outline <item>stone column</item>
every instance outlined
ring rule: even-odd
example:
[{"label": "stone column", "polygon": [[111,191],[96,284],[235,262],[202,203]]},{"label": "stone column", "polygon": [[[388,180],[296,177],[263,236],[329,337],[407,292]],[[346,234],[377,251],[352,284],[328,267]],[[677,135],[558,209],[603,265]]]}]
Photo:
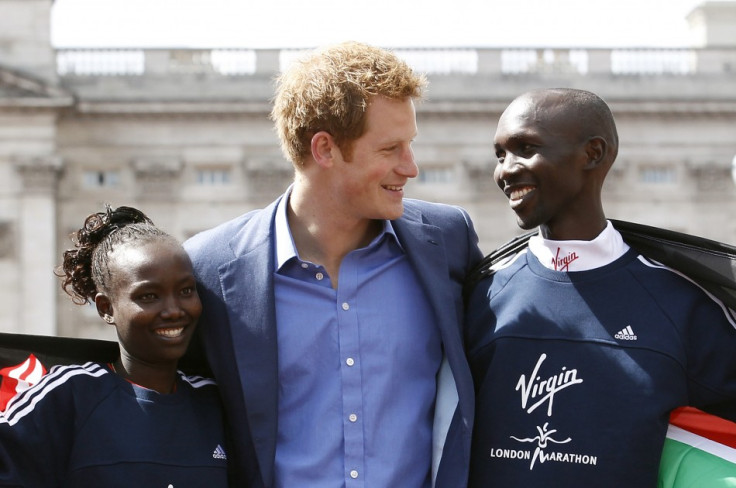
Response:
[{"label": "stone column", "polygon": [[19,332],[31,334],[55,335],[57,330],[56,323],[56,301],[58,281],[53,272],[54,268],[58,263],[56,252],[56,196],[58,175],[62,167],[61,159],[54,156],[32,158],[28,157],[16,159],[15,168],[23,185],[19,197],[19,267],[20,315]]}]

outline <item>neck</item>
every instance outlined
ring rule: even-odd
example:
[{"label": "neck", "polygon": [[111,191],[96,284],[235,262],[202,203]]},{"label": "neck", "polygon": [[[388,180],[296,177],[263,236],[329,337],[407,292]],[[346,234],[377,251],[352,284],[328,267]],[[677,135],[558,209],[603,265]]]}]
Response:
[{"label": "neck", "polygon": [[307,198],[306,194],[295,186],[292,192],[287,209],[288,221],[296,249],[302,259],[324,266],[332,280],[333,288],[337,288],[339,269],[342,260],[349,252],[367,246],[381,231],[382,221],[352,218],[337,206],[328,208],[320,205],[319,199]]},{"label": "neck", "polygon": [[177,372],[176,374],[176,363],[163,365],[156,365],[148,364],[126,357],[123,353],[112,365],[114,372],[125,379],[130,382],[148,389],[156,391],[163,394],[173,393],[175,391]]},{"label": "neck", "polygon": [[588,212],[584,215],[575,215],[566,219],[552,220],[540,225],[540,234],[546,239],[559,241],[574,240],[589,241],[594,239],[607,227],[607,221],[602,209],[600,211]]}]

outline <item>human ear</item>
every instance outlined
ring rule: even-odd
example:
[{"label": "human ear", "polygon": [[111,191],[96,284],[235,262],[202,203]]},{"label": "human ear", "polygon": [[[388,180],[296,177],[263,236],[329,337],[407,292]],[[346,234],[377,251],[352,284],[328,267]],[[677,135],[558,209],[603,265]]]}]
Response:
[{"label": "human ear", "polygon": [[312,156],[319,166],[325,167],[330,167],[333,163],[333,149],[337,149],[337,146],[329,133],[325,131],[320,131],[312,136],[311,143],[311,150]]},{"label": "human ear", "polygon": [[599,166],[606,161],[607,150],[608,148],[607,142],[602,136],[593,136],[587,141],[585,149],[588,159],[585,169],[592,169]]},{"label": "human ear", "polygon": [[115,323],[113,310],[111,301],[108,296],[102,293],[97,293],[95,297],[95,305],[99,316],[107,323],[111,325]]}]

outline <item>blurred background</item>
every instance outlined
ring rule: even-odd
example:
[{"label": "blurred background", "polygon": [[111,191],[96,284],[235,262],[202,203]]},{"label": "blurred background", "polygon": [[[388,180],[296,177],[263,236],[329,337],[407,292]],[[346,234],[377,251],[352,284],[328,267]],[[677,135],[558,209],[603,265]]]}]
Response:
[{"label": "blurred background", "polygon": [[391,48],[430,79],[428,98],[417,107],[419,134],[413,147],[421,174],[406,187],[408,196],[460,205],[470,211],[486,254],[519,232],[505,198],[492,182],[492,139],[500,113],[514,97],[532,88],[566,86],[594,91],[609,103],[617,120],[621,140],[619,156],[607,181],[604,196],[608,216],[682,231],[734,244],[736,233],[736,1],[650,0],[535,0],[375,1],[370,2],[273,0],[0,0],[0,332],[111,338],[114,331],[99,319],[92,307],[77,307],[63,294],[52,271],[71,242],[67,237],[90,213],[101,210],[105,203],[140,207],[161,227],[181,239],[274,200],[290,183],[293,169],[280,153],[269,115],[274,76],[308,48],[351,39]]}]

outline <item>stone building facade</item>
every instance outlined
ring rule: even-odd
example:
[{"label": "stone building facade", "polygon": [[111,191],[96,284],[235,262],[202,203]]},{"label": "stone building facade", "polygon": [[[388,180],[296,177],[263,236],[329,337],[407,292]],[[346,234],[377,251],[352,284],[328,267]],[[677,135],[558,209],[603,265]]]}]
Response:
[{"label": "stone building facade", "polygon": [[[253,208],[263,207],[287,187],[292,177],[291,165],[281,155],[269,117],[274,75],[300,51],[232,49],[206,50],[134,49],[106,50],[54,50],[49,41],[49,17],[52,0],[0,0],[0,277],[0,331],[110,338],[112,333],[91,308],[71,305],[51,272],[70,243],[68,236],[88,214],[101,209],[104,203],[138,206],[158,224],[181,240]],[[417,107],[419,131],[414,147],[421,175],[406,188],[409,196],[461,205],[471,213],[486,253],[519,232],[504,196],[493,186],[491,175],[495,161],[491,140],[500,113],[515,96],[532,88],[566,86],[595,91],[610,103],[616,117],[621,139],[619,156],[605,189],[607,215],[736,243],[736,189],[731,175],[736,145],[736,2],[706,2],[690,14],[694,45],[677,49],[397,49],[415,68],[428,74],[430,85],[427,99]]]}]

